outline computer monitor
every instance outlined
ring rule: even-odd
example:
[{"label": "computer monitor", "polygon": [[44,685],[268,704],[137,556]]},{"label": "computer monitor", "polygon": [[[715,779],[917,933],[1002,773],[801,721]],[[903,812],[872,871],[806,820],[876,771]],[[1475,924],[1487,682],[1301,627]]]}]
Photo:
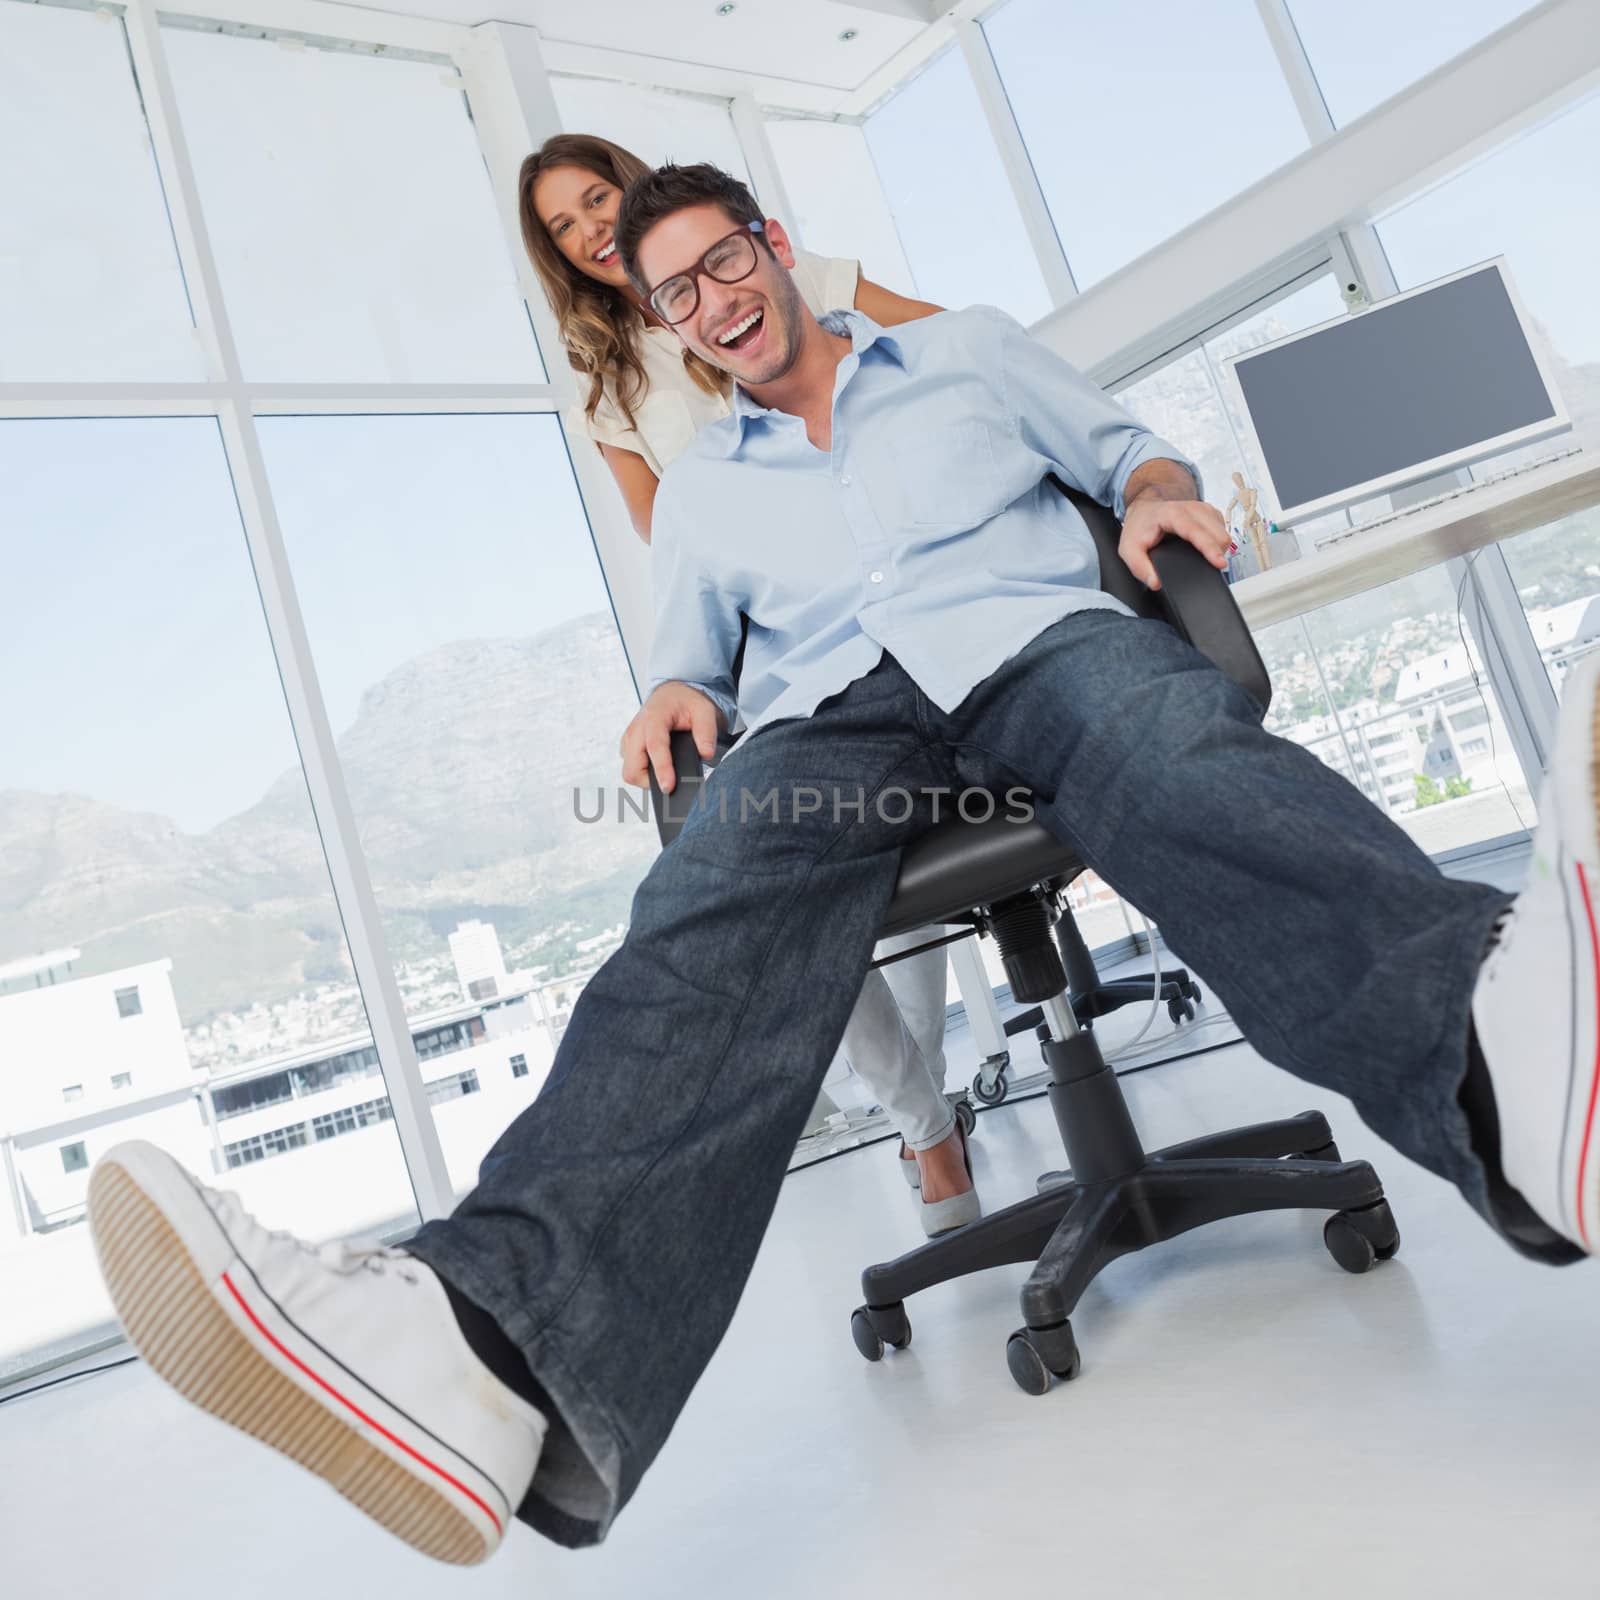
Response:
[{"label": "computer monitor", "polygon": [[1226,362],[1268,479],[1259,485],[1265,513],[1286,526],[1571,429],[1571,422],[1500,257],[1295,335],[1240,353]]}]

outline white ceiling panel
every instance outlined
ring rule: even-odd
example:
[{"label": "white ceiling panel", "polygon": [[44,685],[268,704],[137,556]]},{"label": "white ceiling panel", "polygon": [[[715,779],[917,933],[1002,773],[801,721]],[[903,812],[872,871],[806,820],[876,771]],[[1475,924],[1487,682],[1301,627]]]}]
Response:
[{"label": "white ceiling panel", "polygon": [[859,6],[838,0],[737,0],[728,15],[719,14],[718,0],[382,0],[379,9],[468,25],[494,19],[536,27],[546,42],[547,62],[555,70],[598,71],[604,63],[593,60],[591,51],[619,52],[629,60],[629,77],[710,88],[713,75],[731,73],[749,79],[763,101],[821,110],[860,85],[926,30],[930,19],[952,8],[957,0],[864,0]]}]

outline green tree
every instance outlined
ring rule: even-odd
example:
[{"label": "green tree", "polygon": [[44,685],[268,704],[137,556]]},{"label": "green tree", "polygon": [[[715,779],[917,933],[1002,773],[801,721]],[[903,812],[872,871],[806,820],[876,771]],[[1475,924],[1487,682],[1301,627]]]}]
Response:
[{"label": "green tree", "polygon": [[1440,803],[1446,800],[1464,797],[1471,793],[1471,780],[1458,776],[1449,777],[1442,790],[1433,778],[1417,773],[1414,778],[1416,807],[1420,808]]}]

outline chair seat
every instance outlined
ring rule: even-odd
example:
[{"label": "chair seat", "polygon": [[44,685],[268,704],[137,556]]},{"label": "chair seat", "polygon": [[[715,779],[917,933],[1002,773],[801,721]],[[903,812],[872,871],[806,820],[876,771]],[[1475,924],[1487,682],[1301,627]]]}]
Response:
[{"label": "chair seat", "polygon": [[1008,821],[1003,800],[991,819],[970,823],[958,815],[947,818],[905,847],[894,893],[879,936],[884,938],[933,923],[960,921],[975,906],[992,904],[1045,879],[1072,879],[1085,869],[1080,859],[1037,821]]}]

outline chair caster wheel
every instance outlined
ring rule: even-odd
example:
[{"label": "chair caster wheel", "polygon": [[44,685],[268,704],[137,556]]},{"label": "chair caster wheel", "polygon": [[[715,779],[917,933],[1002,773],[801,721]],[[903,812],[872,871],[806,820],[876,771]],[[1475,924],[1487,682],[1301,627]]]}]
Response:
[{"label": "chair caster wheel", "polygon": [[1194,1005],[1188,1000],[1176,997],[1168,1001],[1167,1007],[1170,1019],[1175,1024],[1193,1020],[1196,1014]]},{"label": "chair caster wheel", "polygon": [[973,1080],[971,1092],[974,1097],[986,1105],[997,1105],[1004,1101],[1009,1091],[1009,1081],[1006,1075],[1006,1068],[1009,1064],[1009,1052],[998,1058],[1000,1065],[992,1079],[986,1080],[985,1070],[980,1070]]},{"label": "chair caster wheel", "polygon": [[970,1137],[975,1130],[976,1124],[976,1111],[968,1098],[964,1095],[954,1102],[953,1106],[957,1119],[965,1133]]},{"label": "chair caster wheel", "polygon": [[1024,1327],[1016,1331],[1008,1341],[1006,1353],[1008,1367],[1015,1382],[1027,1393],[1040,1397],[1048,1391],[1053,1377],[1067,1382],[1077,1376],[1081,1368],[1081,1358],[1069,1323],[1063,1323],[1054,1328],[1039,1330]]},{"label": "chair caster wheel", "polygon": [[860,1306],[851,1316],[851,1337],[861,1355],[871,1363],[881,1359],[886,1348],[903,1349],[909,1346],[912,1336],[909,1320],[902,1302],[889,1307]]},{"label": "chair caster wheel", "polygon": [[1388,1201],[1380,1201],[1369,1207],[1337,1213],[1329,1217],[1324,1227],[1324,1242],[1333,1258],[1344,1270],[1356,1274],[1366,1273],[1379,1262],[1390,1259],[1397,1253],[1400,1243],[1400,1234]]}]

